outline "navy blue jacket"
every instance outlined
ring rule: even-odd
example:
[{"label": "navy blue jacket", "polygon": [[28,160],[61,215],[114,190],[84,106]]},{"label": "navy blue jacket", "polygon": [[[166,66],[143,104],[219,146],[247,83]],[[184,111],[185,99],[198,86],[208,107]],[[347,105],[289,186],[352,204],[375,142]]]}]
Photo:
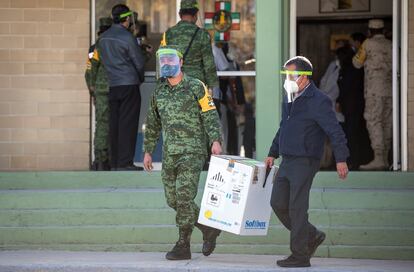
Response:
[{"label": "navy blue jacket", "polygon": [[282,118],[279,129],[273,141],[268,156],[276,158],[280,155],[285,155],[316,158],[321,159],[324,149],[324,143],[327,135],[329,137],[333,150],[336,162],[346,162],[349,152],[346,139],[343,131],[336,118],[332,108],[332,103],[329,97],[323,94],[312,82],[297,99],[293,103],[288,103],[285,96],[282,105]]}]

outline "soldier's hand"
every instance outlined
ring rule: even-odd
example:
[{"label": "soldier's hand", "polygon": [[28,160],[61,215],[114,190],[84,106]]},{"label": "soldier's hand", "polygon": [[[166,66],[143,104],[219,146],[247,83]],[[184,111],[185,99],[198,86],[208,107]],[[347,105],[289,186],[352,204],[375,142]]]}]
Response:
[{"label": "soldier's hand", "polygon": [[273,157],[268,157],[264,160],[266,167],[267,168],[271,168],[273,166],[275,158]]},{"label": "soldier's hand", "polygon": [[144,156],[143,165],[144,163],[144,169],[147,171],[152,171],[153,169],[152,161],[152,157],[151,154],[147,153],[145,153]]},{"label": "soldier's hand", "polygon": [[347,176],[349,171],[348,172],[348,167],[346,162],[338,162],[336,165],[338,175],[340,179],[346,179]]},{"label": "soldier's hand", "polygon": [[213,143],[211,149],[212,156],[213,155],[220,155],[222,152],[222,150],[220,142],[216,141],[214,142]]}]

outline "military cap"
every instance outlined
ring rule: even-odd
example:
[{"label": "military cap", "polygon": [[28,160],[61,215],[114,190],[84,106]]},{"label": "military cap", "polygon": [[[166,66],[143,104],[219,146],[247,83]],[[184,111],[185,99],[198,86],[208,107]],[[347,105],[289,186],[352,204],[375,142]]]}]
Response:
[{"label": "military cap", "polygon": [[180,9],[199,9],[199,6],[197,0],[181,0],[180,7]]},{"label": "military cap", "polygon": [[369,19],[368,27],[372,29],[380,29],[384,28],[384,21],[381,19],[371,19],[370,21]]}]

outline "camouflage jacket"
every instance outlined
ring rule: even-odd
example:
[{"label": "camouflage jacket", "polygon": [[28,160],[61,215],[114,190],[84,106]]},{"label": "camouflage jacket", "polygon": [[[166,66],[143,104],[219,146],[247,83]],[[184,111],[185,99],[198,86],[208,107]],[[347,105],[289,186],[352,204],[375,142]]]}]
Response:
[{"label": "camouflage jacket", "polygon": [[191,153],[206,154],[206,148],[207,140],[210,145],[215,141],[221,141],[219,118],[213,101],[205,85],[201,81],[184,74],[183,80],[177,86],[171,86],[167,80],[159,82],[151,98],[146,123],[144,135],[144,152],[153,153],[161,131],[163,136],[163,153],[168,155]]},{"label": "camouflage jacket", "polygon": [[392,96],[392,46],[391,41],[387,40],[384,35],[376,35],[364,41],[357,53],[353,58],[353,63],[356,68],[360,68],[364,67],[364,73],[365,71],[364,80],[365,86],[364,88],[365,96]]},{"label": "camouflage jacket", "polygon": [[[210,36],[206,30],[200,29],[196,35],[184,61],[182,69],[188,75],[196,78],[207,84],[208,88],[218,87],[218,81],[216,67],[212,50]],[[179,51],[183,54],[185,53],[195,32],[198,27],[197,25],[186,21],[180,21],[174,26],[168,29],[164,34],[161,42],[161,46],[175,45]]]},{"label": "camouflage jacket", "polygon": [[89,90],[96,94],[105,94],[109,93],[109,89],[107,77],[104,67],[100,59],[100,55],[98,51],[96,44],[94,47],[93,53],[90,54],[87,65],[87,69],[85,75],[86,82]]}]

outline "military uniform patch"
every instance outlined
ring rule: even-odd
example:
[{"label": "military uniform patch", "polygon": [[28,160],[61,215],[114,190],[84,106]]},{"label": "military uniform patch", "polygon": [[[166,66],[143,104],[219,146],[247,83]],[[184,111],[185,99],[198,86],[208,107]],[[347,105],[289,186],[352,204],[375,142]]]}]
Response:
[{"label": "military uniform patch", "polygon": [[208,91],[206,91],[204,97],[198,101],[201,108],[202,112],[205,112],[216,109],[214,102],[212,98],[208,93]]}]

